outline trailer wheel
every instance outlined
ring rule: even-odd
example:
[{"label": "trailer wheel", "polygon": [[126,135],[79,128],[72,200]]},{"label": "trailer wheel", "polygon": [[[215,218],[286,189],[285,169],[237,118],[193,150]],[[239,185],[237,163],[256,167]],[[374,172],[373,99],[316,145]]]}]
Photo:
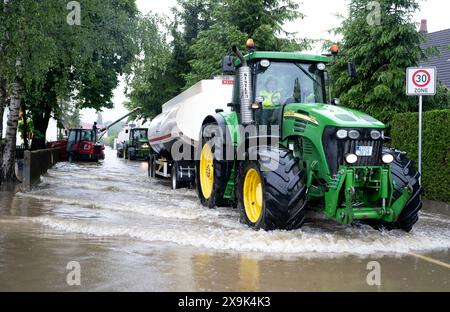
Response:
[{"label": "trailer wheel", "polygon": [[153,155],[150,155],[148,159],[148,176],[152,178],[156,178],[155,169],[154,159],[155,159]]},{"label": "trailer wheel", "polygon": [[[303,225],[305,218],[306,202],[306,186],[304,182],[305,173],[298,167],[297,161],[289,151],[282,149],[268,147],[258,152],[259,156],[259,161],[242,161],[239,165],[237,177],[237,186],[238,208],[241,214],[241,220],[254,229],[275,230],[291,230],[299,228]],[[277,168],[271,171],[262,170],[268,161],[275,164]]]},{"label": "trailer wheel", "polygon": [[[224,198],[224,194],[226,190],[227,184],[231,174],[233,161],[218,160],[214,158],[215,150],[215,146],[211,146],[210,141],[214,138],[202,135],[200,159],[197,163],[196,169],[196,190],[202,205],[209,208],[230,206],[231,204],[229,200]],[[215,124],[207,124],[202,127],[202,134],[204,133],[204,129],[209,126],[218,126]]]},{"label": "trailer wheel", "polygon": [[397,220],[396,222],[390,223],[383,221],[373,222],[369,222],[370,225],[377,229],[383,229],[391,230],[400,229],[406,232],[410,232],[419,219],[419,212],[423,205],[421,198],[421,196],[423,189],[419,182],[420,174],[415,169],[411,160],[408,158],[406,153],[397,150],[389,149],[385,149],[384,152],[394,154],[394,161],[391,165],[392,176],[395,183],[393,198],[394,201],[398,199],[401,195],[401,190],[405,187],[409,186],[412,192],[412,195]]},{"label": "trailer wheel", "polygon": [[175,163],[172,165],[171,174],[171,180],[172,190],[177,190],[180,186],[177,179],[178,174],[177,171],[177,167]]}]

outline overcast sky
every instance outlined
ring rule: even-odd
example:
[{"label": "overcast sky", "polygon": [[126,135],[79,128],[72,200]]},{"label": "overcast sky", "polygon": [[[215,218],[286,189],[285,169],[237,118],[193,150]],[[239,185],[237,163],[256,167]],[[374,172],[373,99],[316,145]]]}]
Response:
[{"label": "overcast sky", "polygon": [[[306,15],[304,19],[288,24],[284,27],[291,32],[297,32],[299,37],[303,38],[324,39],[337,40],[334,36],[327,31],[340,25],[341,20],[336,17],[336,13],[346,16],[348,0],[302,0],[304,1],[297,1],[301,3],[300,11]],[[420,23],[420,19],[428,19],[428,32],[433,32],[450,28],[450,20],[449,16],[450,8],[450,1],[446,0],[425,0],[421,2],[421,9],[414,17],[414,22]],[[170,8],[176,4],[176,0],[137,0],[137,4],[142,13],[154,12],[170,16]],[[111,121],[118,118],[127,113],[122,104],[126,99],[124,95],[124,82],[115,91],[113,101],[116,107],[111,110],[106,110],[102,113],[104,121]],[[89,110],[82,110],[83,122],[92,123],[96,118],[95,111]],[[317,53],[320,51],[312,51]]]}]

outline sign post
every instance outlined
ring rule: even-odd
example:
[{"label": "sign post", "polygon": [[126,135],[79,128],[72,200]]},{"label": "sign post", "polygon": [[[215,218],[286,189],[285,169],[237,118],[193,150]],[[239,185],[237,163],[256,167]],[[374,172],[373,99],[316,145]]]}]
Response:
[{"label": "sign post", "polygon": [[423,68],[422,67],[418,68],[407,68],[407,95],[412,96],[419,96],[419,127],[418,150],[418,170],[421,175],[422,173],[422,135],[423,113],[423,96],[434,96],[436,93],[436,67]]}]

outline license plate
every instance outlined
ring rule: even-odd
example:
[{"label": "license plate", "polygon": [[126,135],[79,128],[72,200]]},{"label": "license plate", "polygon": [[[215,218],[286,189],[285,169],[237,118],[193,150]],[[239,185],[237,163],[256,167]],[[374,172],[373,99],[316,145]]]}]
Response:
[{"label": "license plate", "polygon": [[373,147],[371,146],[356,146],[356,155],[359,156],[372,156],[373,151]]}]

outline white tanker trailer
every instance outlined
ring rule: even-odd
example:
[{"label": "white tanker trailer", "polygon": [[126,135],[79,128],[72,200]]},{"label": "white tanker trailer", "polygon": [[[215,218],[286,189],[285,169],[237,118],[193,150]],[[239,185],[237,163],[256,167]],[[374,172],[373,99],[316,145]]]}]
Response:
[{"label": "white tanker trailer", "polygon": [[[195,178],[195,164],[193,152],[198,142],[199,136],[203,122],[207,116],[213,115],[218,111],[228,111],[232,109],[227,104],[231,102],[233,92],[234,78],[226,76],[201,81],[163,105],[162,109],[162,113],[153,119],[149,127],[149,138],[150,144],[154,152],[149,158],[149,176],[172,177],[172,186],[175,190],[182,184],[192,183]],[[172,150],[175,143],[180,143],[175,146],[189,146],[191,151],[187,152],[190,156],[188,160],[185,159],[174,161],[177,157],[174,157]]]}]

